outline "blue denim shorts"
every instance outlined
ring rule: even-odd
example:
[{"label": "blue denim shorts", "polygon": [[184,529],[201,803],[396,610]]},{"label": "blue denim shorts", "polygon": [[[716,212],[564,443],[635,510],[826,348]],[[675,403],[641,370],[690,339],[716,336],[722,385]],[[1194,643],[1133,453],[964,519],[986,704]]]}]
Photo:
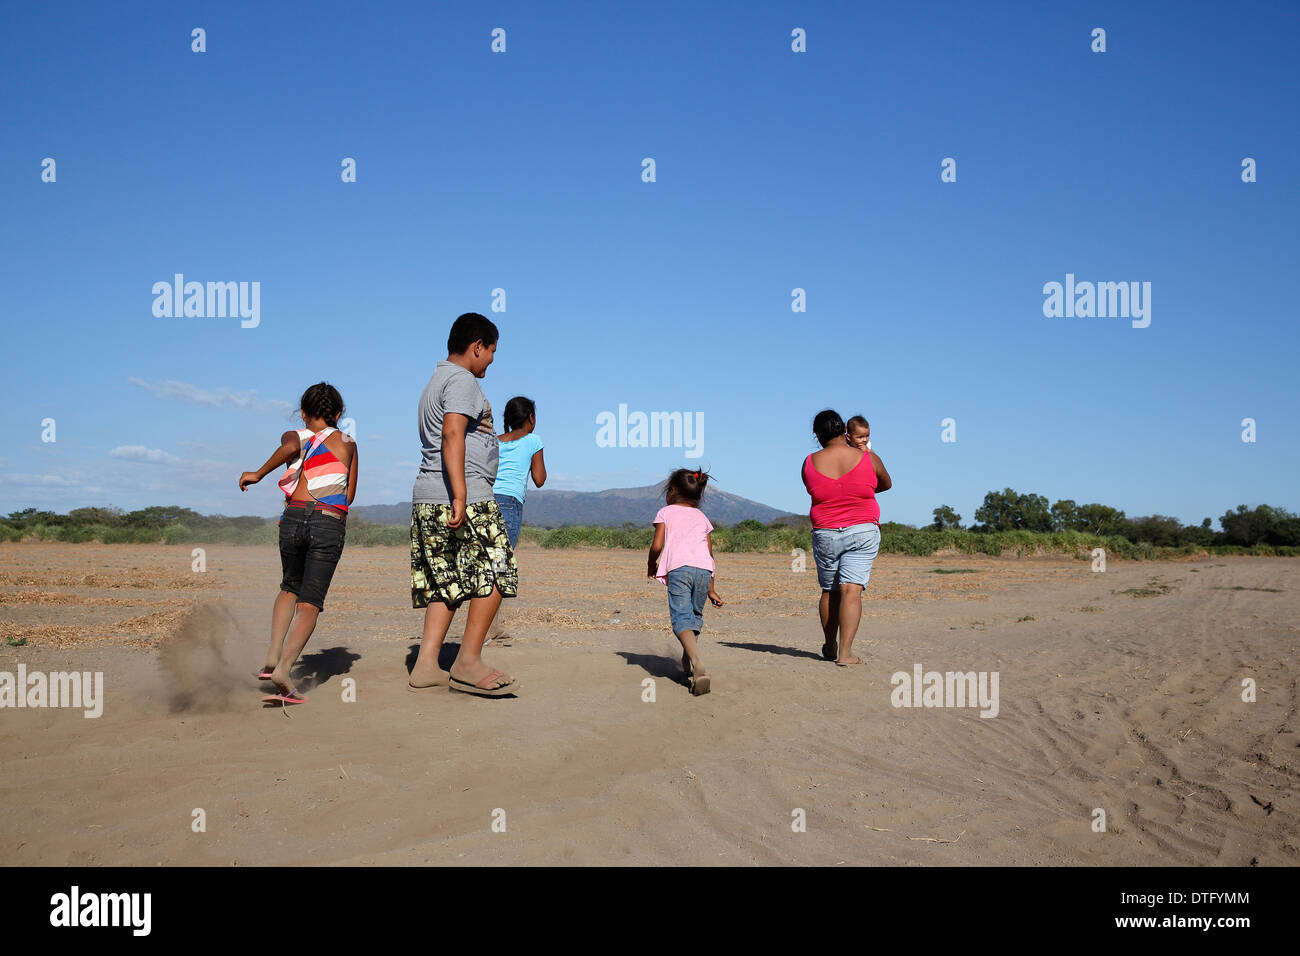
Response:
[{"label": "blue denim shorts", "polygon": [[521,528],[524,503],[511,495],[495,494],[494,497],[502,514],[508,539],[512,550],[516,548]]},{"label": "blue denim shorts", "polygon": [[706,570],[689,566],[685,566],[669,571],[666,577],[671,625],[675,635],[687,630],[702,631],[702,613],[712,581],[712,574]]},{"label": "blue denim shorts", "polygon": [[868,583],[873,563],[880,547],[881,537],[879,526],[873,523],[865,523],[838,529],[815,528],[812,532],[813,553],[817,569],[819,586],[824,591],[833,590],[843,583],[857,584],[865,588]]}]

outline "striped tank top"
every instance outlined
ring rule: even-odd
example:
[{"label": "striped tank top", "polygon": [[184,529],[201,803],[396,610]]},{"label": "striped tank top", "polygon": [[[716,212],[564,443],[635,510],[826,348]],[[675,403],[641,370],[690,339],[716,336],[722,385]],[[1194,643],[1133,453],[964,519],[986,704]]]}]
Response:
[{"label": "striped tank top", "polygon": [[300,442],[300,456],[289,465],[278,485],[285,494],[287,500],[291,498],[299,480],[300,473],[305,473],[308,494],[317,501],[346,512],[348,508],[348,469],[327,446],[325,441],[336,429],[328,427],[314,434],[308,429],[297,429]]}]

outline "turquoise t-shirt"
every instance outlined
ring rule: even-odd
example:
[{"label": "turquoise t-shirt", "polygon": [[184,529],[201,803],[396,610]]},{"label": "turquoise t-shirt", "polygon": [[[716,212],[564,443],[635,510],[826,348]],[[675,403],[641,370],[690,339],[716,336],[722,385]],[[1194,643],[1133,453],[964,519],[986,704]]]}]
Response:
[{"label": "turquoise t-shirt", "polygon": [[494,494],[511,496],[521,502],[525,501],[527,483],[531,472],[531,462],[534,454],[543,449],[543,443],[534,432],[514,441],[499,443],[499,460],[496,479],[493,488]]}]

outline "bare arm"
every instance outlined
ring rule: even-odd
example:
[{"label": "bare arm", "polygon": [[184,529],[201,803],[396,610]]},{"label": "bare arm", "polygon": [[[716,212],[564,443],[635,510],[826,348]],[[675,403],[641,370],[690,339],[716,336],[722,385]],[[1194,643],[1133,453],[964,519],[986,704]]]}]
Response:
[{"label": "bare arm", "polygon": [[337,430],[325,439],[325,446],[342,462],[346,461],[348,470],[347,493],[347,502],[350,507],[355,498],[358,479],[358,450],[355,440],[343,432]]},{"label": "bare arm", "polygon": [[654,577],[657,569],[658,560],[664,548],[666,537],[665,525],[661,523],[654,524],[655,531],[648,556],[647,577]]},{"label": "bare arm", "polygon": [[292,460],[300,452],[300,441],[296,431],[286,431],[282,436],[280,446],[257,472],[243,472],[238,483],[241,491],[245,491],[248,485],[257,483],[270,472]]},{"label": "bare arm", "polygon": [[531,475],[535,486],[541,488],[544,484],[546,480],[547,474],[543,456],[543,450],[539,449],[532,457],[531,462]]},{"label": "bare arm", "polygon": [[467,492],[465,471],[466,431],[469,421],[467,416],[457,413],[445,413],[442,425],[442,442],[441,451],[443,468],[447,473],[452,492],[452,513],[447,523],[447,528],[457,528],[464,519]]},{"label": "bare arm", "polygon": [[889,490],[892,486],[892,480],[882,461],[874,451],[868,451],[872,458],[872,462],[877,478],[877,493]]},{"label": "bare arm", "polygon": [[[716,569],[710,579],[708,597],[711,603],[716,607],[721,607],[724,603],[715,590],[716,574]],[[710,557],[713,558],[713,553],[711,531],[706,536],[706,540]]]},{"label": "bare arm", "polygon": [[350,442],[352,454],[349,466],[347,499],[350,507],[355,498],[358,481],[358,449],[354,439]]}]

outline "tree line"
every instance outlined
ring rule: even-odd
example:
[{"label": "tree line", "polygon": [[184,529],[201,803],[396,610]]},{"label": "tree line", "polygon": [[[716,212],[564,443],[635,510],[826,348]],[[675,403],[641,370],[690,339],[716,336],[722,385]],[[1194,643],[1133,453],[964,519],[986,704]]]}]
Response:
[{"label": "tree line", "polygon": [[[1050,504],[1043,496],[1007,490],[988,492],[972,526],[963,529],[961,516],[945,504],[933,510],[934,523],[920,528],[886,521],[882,551],[922,555],[952,547],[967,553],[1048,552],[1083,553],[1100,546],[1117,555],[1136,559],[1155,558],[1173,548],[1188,553],[1201,549],[1224,553],[1300,555],[1300,518],[1280,507],[1241,505],[1220,517],[1221,531],[1212,531],[1209,517],[1197,525],[1183,525],[1175,518],[1159,515],[1128,518],[1123,511],[1096,503],[1080,505],[1069,499]],[[0,519],[0,542],[28,538],[69,542],[275,544],[276,520],[252,516],[204,515],[180,506],[155,506],[128,512],[113,508],[78,508],[65,515],[29,508]],[[787,551],[811,547],[808,515],[786,515],[765,524],[750,518],[715,533],[715,551]],[[621,528],[567,527],[550,530],[525,525],[525,538],[543,546],[648,547],[649,527],[629,522]],[[349,519],[349,542],[360,545],[400,545],[410,540],[408,527],[370,524],[355,516]]]},{"label": "tree line", "polygon": [[192,540],[223,540],[235,543],[265,537],[266,519],[254,516],[204,515],[180,506],[153,506],[128,512],[118,508],[85,507],[71,510],[66,515],[30,508],[15,512],[0,520],[0,540],[19,540],[27,536],[71,542],[97,540],[107,543],[180,543]]},{"label": "tree line", "polygon": [[[989,491],[975,514],[975,523],[965,530],[977,533],[1012,531],[1049,532],[1075,531],[1105,536],[1121,536],[1133,542],[1147,542],[1157,547],[1212,546],[1300,546],[1300,517],[1284,509],[1263,504],[1250,508],[1243,504],[1220,517],[1221,532],[1212,530],[1209,516],[1198,525],[1185,525],[1176,518],[1159,514],[1129,518],[1123,510],[1097,503],[1079,504],[1068,498],[1049,504],[1047,497],[1031,493],[1023,494],[1007,487],[1001,491]],[[962,517],[946,504],[933,509],[934,522],[927,527],[931,530],[962,530]]]}]

